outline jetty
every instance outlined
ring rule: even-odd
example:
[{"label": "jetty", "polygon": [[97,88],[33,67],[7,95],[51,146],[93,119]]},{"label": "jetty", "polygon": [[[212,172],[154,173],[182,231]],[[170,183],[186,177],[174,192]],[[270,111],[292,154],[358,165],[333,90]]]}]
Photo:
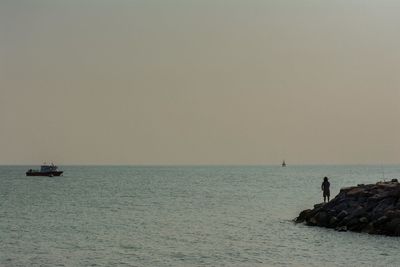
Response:
[{"label": "jetty", "polygon": [[310,226],[316,226],[332,228],[338,231],[345,231],[364,232],[369,234],[373,234],[393,236],[400,236],[400,184],[396,178],[388,182],[378,182],[375,184],[361,184],[352,187],[342,188],[337,196],[328,203],[315,204],[313,209],[303,210],[295,220],[296,223],[304,223]]}]

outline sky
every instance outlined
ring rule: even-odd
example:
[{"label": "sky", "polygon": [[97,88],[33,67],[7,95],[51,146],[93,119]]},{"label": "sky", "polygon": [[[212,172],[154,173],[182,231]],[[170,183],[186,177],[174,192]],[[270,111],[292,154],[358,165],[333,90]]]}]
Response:
[{"label": "sky", "polygon": [[0,164],[36,164],[52,161],[58,164],[158,164],[280,164],[284,158],[288,164],[400,164],[400,1],[335,0],[331,1],[301,0],[297,1],[223,0],[144,0],[68,0],[0,0]]}]

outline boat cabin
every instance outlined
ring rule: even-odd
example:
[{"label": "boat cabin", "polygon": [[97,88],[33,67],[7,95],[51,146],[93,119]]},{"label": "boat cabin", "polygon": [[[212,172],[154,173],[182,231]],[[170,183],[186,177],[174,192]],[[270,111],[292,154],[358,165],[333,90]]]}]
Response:
[{"label": "boat cabin", "polygon": [[53,165],[41,165],[40,170],[40,172],[50,172],[57,171],[57,166],[56,166],[52,164]]}]

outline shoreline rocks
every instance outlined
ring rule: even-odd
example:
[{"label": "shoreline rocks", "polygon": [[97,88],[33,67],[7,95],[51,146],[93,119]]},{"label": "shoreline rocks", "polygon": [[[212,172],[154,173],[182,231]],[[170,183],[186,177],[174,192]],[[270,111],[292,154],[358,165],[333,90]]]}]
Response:
[{"label": "shoreline rocks", "polygon": [[338,231],[345,231],[364,232],[370,234],[376,234],[392,236],[400,236],[400,184],[397,179],[393,179],[389,182],[379,182],[375,184],[361,184],[352,187],[342,188],[337,196],[329,202],[325,203],[316,204],[313,209],[303,210],[295,220],[296,223],[304,223],[310,226],[316,226],[332,228]]}]

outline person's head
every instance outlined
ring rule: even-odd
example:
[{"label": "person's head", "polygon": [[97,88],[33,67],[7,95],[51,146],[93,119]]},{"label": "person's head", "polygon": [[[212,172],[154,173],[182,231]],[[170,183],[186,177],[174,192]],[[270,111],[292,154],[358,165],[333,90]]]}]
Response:
[{"label": "person's head", "polygon": [[324,181],[328,181],[328,177],[324,177]]}]

